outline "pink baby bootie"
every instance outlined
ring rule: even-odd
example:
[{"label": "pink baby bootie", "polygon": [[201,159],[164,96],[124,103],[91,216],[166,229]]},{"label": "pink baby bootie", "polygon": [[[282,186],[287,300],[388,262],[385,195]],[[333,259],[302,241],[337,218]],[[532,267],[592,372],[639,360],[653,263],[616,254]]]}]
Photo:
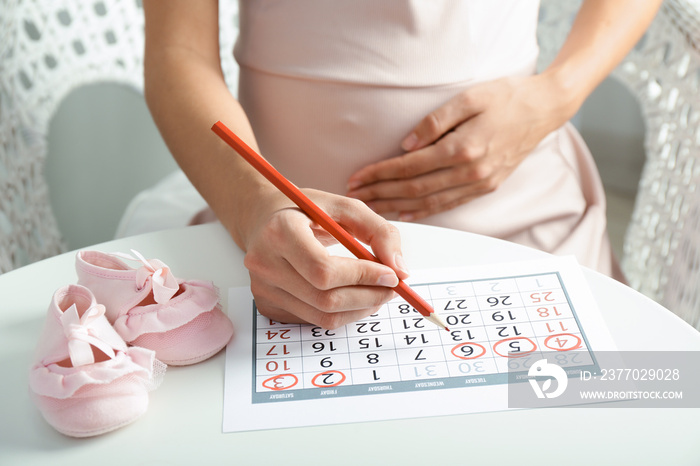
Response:
[{"label": "pink baby bootie", "polygon": [[[76,267],[79,279],[78,283],[87,287],[106,308],[106,316],[120,336],[129,344],[154,350],[158,359],[170,365],[187,365],[202,361],[216,354],[227,345],[233,334],[233,325],[220,308],[218,289],[210,282],[176,279],[164,263],[156,259],[147,260],[137,252],[132,250],[133,256],[118,253],[108,254],[96,251],[82,251],[77,254]],[[119,258],[141,262],[141,267],[134,270]]]},{"label": "pink baby bootie", "polygon": [[114,330],[106,318],[104,306],[98,304],[90,291],[80,285],[70,285],[57,290],[50,304],[29,379],[30,390],[34,402],[50,425],[63,434],[75,437],[87,437],[102,434],[129,424],[145,413],[148,405],[148,392],[156,388],[160,382],[167,366],[156,359],[154,351],[135,347],[129,348],[124,341]]}]

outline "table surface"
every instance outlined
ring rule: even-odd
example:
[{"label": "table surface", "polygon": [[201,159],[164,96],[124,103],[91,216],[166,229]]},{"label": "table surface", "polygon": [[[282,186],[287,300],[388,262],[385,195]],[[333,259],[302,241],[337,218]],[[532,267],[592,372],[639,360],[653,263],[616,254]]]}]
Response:
[{"label": "table surface", "polygon": [[[74,268],[74,251],[0,275],[0,464],[192,464],[357,464],[413,464],[446,462],[460,464],[502,464],[512,460],[522,464],[541,464],[543,460],[559,460],[567,464],[700,464],[700,409],[564,408],[525,410],[238,433],[222,434],[224,352],[202,363],[186,367],[169,367],[161,388],[151,393],[148,413],[131,425],[103,436],[87,439],[73,439],[59,434],[47,425],[29,398],[28,374],[37,341],[53,291],[77,280]],[[142,235],[104,243],[88,248],[108,252],[135,250],[166,262],[178,277],[211,280],[221,288],[224,307],[228,287],[249,285],[249,277],[243,266],[243,255],[220,225],[212,224]],[[584,275],[600,307],[611,334],[620,350],[700,351],[700,333],[666,309],[616,281],[584,268]],[[401,230],[404,254],[410,269],[472,265],[542,258],[545,253],[502,241],[463,232],[411,224],[395,223]],[[647,336],[655,335],[652,349]]]}]

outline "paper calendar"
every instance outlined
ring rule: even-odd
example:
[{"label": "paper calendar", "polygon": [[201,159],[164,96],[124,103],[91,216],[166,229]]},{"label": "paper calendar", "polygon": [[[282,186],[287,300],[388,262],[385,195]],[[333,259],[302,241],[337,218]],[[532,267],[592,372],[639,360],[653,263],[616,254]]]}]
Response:
[{"label": "paper calendar", "polygon": [[487,266],[415,271],[407,282],[447,321],[449,331],[435,327],[399,297],[387,303],[376,314],[338,329],[328,330],[311,325],[286,324],[273,321],[259,314],[248,289],[231,289],[229,295],[229,314],[238,327],[237,336],[227,349],[224,413],[224,431],[236,431],[465,413],[507,409],[508,372],[519,368],[525,371],[545,352],[585,355],[595,350],[613,350],[614,346],[581,271],[573,258],[552,258],[547,260]]}]

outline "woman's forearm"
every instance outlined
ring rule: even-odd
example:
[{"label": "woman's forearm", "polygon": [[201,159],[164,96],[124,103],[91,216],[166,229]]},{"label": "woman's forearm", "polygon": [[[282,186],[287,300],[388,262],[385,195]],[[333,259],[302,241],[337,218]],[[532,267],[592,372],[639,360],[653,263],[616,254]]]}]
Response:
[{"label": "woman's forearm", "polygon": [[560,111],[565,114],[567,119],[573,116],[593,90],[604,80],[627,54],[646,31],[663,0],[585,0],[580,8],[568,37],[555,59],[540,75],[549,82],[559,95]]},{"label": "woman's forearm", "polygon": [[257,148],[251,127],[243,110],[227,88],[220,68],[218,38],[218,13],[215,2],[191,2],[187,0],[151,0],[144,2],[146,17],[145,93],[150,111],[170,151],[185,173],[209,204],[240,246],[244,248],[245,234],[241,229],[248,221],[249,209],[262,190],[270,189],[267,183],[209,129],[218,120],[222,120],[253,147]]}]

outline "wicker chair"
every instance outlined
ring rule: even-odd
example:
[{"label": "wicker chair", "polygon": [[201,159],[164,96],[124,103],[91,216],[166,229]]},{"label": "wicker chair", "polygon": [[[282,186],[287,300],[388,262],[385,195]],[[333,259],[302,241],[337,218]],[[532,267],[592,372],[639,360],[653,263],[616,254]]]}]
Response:
[{"label": "wicker chair", "polygon": [[[632,218],[625,237],[622,267],[630,286],[669,308],[700,330],[700,195],[697,191],[700,173],[700,0],[666,0],[656,18],[643,38],[612,74],[635,95],[641,107],[645,126],[645,146],[646,158],[636,197]],[[580,3],[543,0],[541,13],[542,57],[543,64],[552,59],[565,37],[574,14]]]},{"label": "wicker chair", "polygon": [[[44,175],[49,125],[54,114],[66,96],[78,87],[100,82],[123,84],[141,94],[143,90],[143,13],[140,0],[0,0],[0,273],[62,252],[66,248],[50,205],[48,188]],[[237,74],[231,51],[237,30],[237,1],[221,1],[222,34],[221,38],[222,64],[230,86],[235,89]]]}]

